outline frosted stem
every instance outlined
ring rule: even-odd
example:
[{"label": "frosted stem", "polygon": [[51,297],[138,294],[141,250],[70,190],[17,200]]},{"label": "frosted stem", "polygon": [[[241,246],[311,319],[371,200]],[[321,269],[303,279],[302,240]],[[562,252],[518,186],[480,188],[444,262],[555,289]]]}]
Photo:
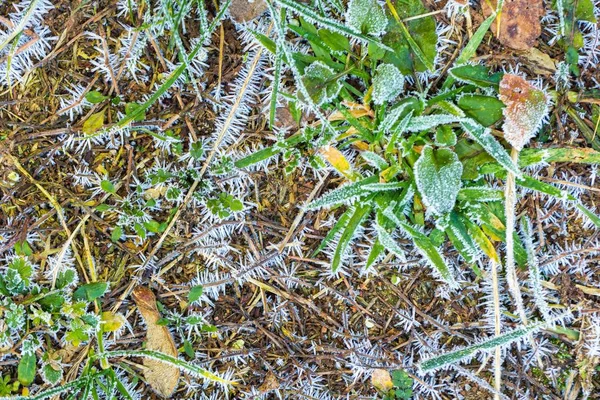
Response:
[{"label": "frosted stem", "polygon": [[[524,308],[519,285],[517,279],[514,255],[514,242],[515,220],[516,191],[515,174],[508,170],[505,192],[506,237],[506,278],[510,292],[516,304],[517,311],[523,325],[527,325],[527,319]],[[517,165],[519,152],[514,146],[511,151],[511,157],[514,164]]]},{"label": "frosted stem", "polygon": [[[498,265],[496,261],[492,260],[491,270],[492,280],[492,287],[494,314],[494,328],[496,337],[500,336],[501,332],[499,289],[498,274]],[[501,357],[501,347],[497,346],[495,349],[494,358],[494,388],[496,392],[500,392],[501,388],[501,366],[502,362]],[[494,393],[494,400],[499,400],[500,398],[498,393]]]}]

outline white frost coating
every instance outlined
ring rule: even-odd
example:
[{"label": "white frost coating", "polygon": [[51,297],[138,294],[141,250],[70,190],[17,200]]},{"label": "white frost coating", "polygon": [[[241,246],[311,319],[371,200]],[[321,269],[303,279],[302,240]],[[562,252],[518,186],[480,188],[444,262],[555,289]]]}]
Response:
[{"label": "white frost coating", "polygon": [[404,88],[404,84],[405,80],[403,75],[397,67],[391,64],[382,64],[377,67],[375,75],[373,79],[373,99],[375,104],[380,105],[395,100],[402,92]]},{"label": "white frost coating", "polygon": [[322,105],[331,101],[337,97],[342,87],[341,79],[334,79],[335,75],[335,71],[324,63],[320,61],[315,61],[304,70],[303,80],[306,86],[310,87],[312,82],[319,81],[322,87],[315,93],[309,93],[317,105]]},{"label": "white frost coating", "polygon": [[429,211],[439,215],[444,214],[452,210],[462,183],[461,178],[463,168],[456,154],[448,149],[440,149],[435,152],[429,145],[423,149],[420,157],[416,163],[414,171],[416,183],[423,200]]},{"label": "white frost coating", "polygon": [[0,25],[0,59],[4,60],[0,64],[0,86],[8,86],[23,82],[25,77],[34,67],[36,61],[44,58],[50,48],[49,42],[55,39],[48,28],[43,22],[43,17],[53,6],[49,0],[26,0],[19,3],[13,4],[10,9],[14,11],[9,14],[7,20]]},{"label": "white frost coating", "polygon": [[375,35],[380,35],[385,32],[388,21],[383,8],[376,0],[350,0],[345,16],[347,25],[351,28],[360,33]]}]

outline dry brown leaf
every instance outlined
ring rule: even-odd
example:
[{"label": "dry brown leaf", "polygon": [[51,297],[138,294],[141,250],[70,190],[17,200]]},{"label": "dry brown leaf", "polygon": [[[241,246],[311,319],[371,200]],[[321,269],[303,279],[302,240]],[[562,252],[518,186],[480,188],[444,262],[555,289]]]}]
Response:
[{"label": "dry brown leaf", "polygon": [[518,55],[522,62],[530,68],[532,73],[539,75],[546,75],[546,76],[554,74],[556,71],[556,64],[554,60],[547,54],[535,48],[532,48]]},{"label": "dry brown leaf", "polygon": [[240,23],[244,23],[252,20],[256,18],[260,15],[267,10],[267,3],[263,0],[232,0],[228,10],[231,17],[235,22]]},{"label": "dry brown leaf", "polygon": [[381,369],[375,369],[372,374],[371,380],[374,387],[383,392],[387,392],[394,387],[391,376],[389,372],[385,370]]},{"label": "dry brown leaf", "polygon": [[[174,341],[167,327],[156,324],[161,317],[156,304],[156,299],[152,291],[145,287],[140,286],[134,289],[132,296],[147,326],[146,341],[146,348],[166,354],[173,357],[179,356]],[[146,368],[144,372],[144,376],[147,383],[160,395],[167,398],[171,396],[177,387],[180,375],[179,369],[171,365],[152,359],[144,358],[143,363]]]},{"label": "dry brown leaf", "polygon": [[279,388],[280,384],[277,378],[273,372],[269,371],[268,371],[264,381],[258,389],[260,393],[265,393]]},{"label": "dry brown leaf", "polygon": [[[492,24],[491,28],[494,34],[502,44],[516,50],[526,50],[534,46],[536,40],[541,34],[541,18],[545,13],[543,4],[543,0],[512,0],[504,2],[503,8],[500,17]],[[495,9],[498,2],[495,0],[481,2],[484,15],[489,17],[494,9],[490,8],[490,3]],[[500,21],[500,27],[498,30],[498,21]]]}]

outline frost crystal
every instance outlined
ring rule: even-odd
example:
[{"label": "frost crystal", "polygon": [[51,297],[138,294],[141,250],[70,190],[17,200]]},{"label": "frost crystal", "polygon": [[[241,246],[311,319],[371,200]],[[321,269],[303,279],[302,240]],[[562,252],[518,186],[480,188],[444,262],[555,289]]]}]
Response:
[{"label": "frost crystal", "polygon": [[382,6],[375,0],[350,0],[346,14],[346,21],[347,25],[359,33],[375,35],[379,35],[385,32],[388,21]]},{"label": "frost crystal", "polygon": [[506,74],[500,83],[500,88],[499,99],[505,103],[506,107],[503,111],[505,121],[503,127],[506,140],[515,148],[520,151],[525,146],[541,127],[549,111],[549,100],[544,91],[537,88],[518,75]]},{"label": "frost crystal", "polygon": [[376,73],[373,79],[373,99],[375,104],[380,105],[393,100],[403,91],[404,85],[404,77],[397,67],[391,64],[382,64],[377,67]]}]

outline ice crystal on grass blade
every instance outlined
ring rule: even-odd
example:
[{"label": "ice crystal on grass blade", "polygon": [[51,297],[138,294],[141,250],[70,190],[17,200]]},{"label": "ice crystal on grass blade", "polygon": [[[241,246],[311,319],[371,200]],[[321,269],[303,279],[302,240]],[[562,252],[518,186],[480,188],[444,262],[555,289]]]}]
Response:
[{"label": "ice crystal on grass blade", "polygon": [[503,111],[505,119],[503,129],[506,140],[516,149],[520,151],[531,139],[541,127],[549,112],[549,99],[543,90],[537,88],[522,77],[517,75],[505,74],[500,84],[499,99],[504,102],[506,106]]},{"label": "ice crystal on grass blade", "polygon": [[383,8],[378,2],[377,0],[350,0],[346,13],[346,22],[348,26],[360,33],[375,35],[379,35],[385,32],[388,21]]},{"label": "ice crystal on grass blade", "polygon": [[397,67],[392,64],[382,64],[377,67],[375,75],[373,79],[373,99],[374,103],[380,105],[394,100],[402,93],[404,86],[404,82],[405,80],[403,75]]},{"label": "ice crystal on grass blade", "polygon": [[50,37],[50,32],[43,22],[43,17],[54,6],[47,0],[27,0],[13,4],[14,11],[9,14],[9,18],[0,21],[0,61],[0,85],[10,85],[21,82],[34,65],[35,60],[41,60],[50,48],[49,42],[55,38]]}]

